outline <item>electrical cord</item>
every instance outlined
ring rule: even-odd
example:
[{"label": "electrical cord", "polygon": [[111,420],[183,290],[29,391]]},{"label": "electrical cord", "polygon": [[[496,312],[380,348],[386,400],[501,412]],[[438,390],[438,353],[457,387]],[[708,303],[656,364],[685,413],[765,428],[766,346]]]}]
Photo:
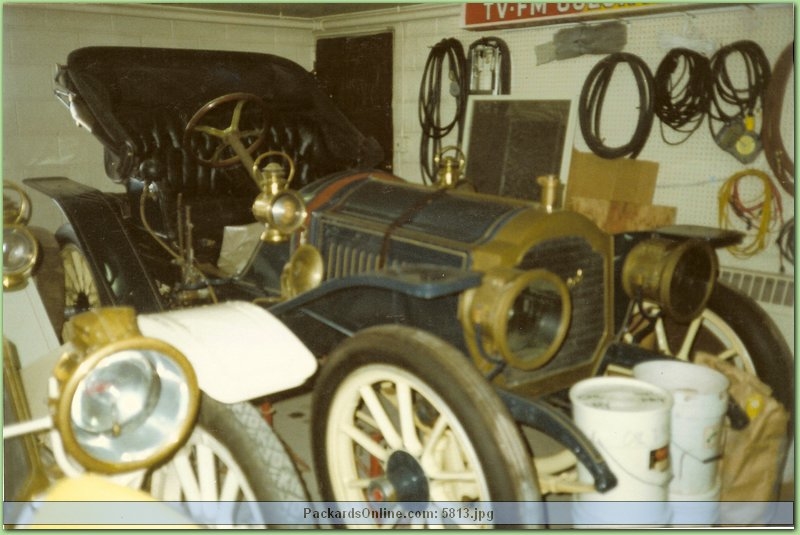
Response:
[{"label": "electrical cord", "polygon": [[[687,140],[699,127],[708,111],[709,100],[710,60],[698,52],[683,48],[676,48],[669,51],[659,65],[654,76],[654,112],[661,121],[661,137],[668,145],[678,145]],[[677,141],[668,140],[664,131],[664,126],[685,135]]]},{"label": "electrical cord", "polygon": [[794,42],[791,42],[781,53],[775,63],[771,76],[771,80],[767,87],[764,99],[762,131],[762,143],[766,159],[776,178],[784,190],[790,195],[794,197],[794,168],[793,153],[785,148],[781,133],[781,124],[784,96],[789,79],[794,69]]},{"label": "electrical cord", "polygon": [[[590,72],[582,88],[579,103],[579,120],[582,133],[589,148],[600,157],[611,159],[627,156],[633,159],[637,157],[647,141],[654,118],[653,100],[654,82],[651,71],[641,58],[630,53],[620,52],[608,56],[600,61]],[[604,102],[609,85],[616,67],[621,64],[628,65],[636,81],[638,92],[638,118],[636,128],[629,142],[621,146],[611,147],[605,145],[601,133],[601,119]]]},{"label": "electrical cord", "polygon": [[[746,169],[733,175],[725,181],[720,190],[718,201],[718,219],[720,228],[725,229],[732,228],[733,224],[730,215],[731,211],[740,221],[744,222],[748,231],[755,229],[750,243],[745,243],[729,246],[728,251],[734,256],[740,258],[749,258],[765,249],[767,245],[767,237],[779,221],[782,225],[783,217],[782,203],[779,192],[766,173],[755,169]],[[762,193],[758,198],[747,203],[741,198],[740,185],[743,179],[753,177],[761,181]]]},{"label": "electrical cord", "polygon": [[[755,117],[755,113],[763,99],[770,77],[770,65],[761,47],[753,41],[743,40],[722,47],[713,55],[710,61],[711,77],[709,111],[709,124],[713,138],[718,140],[719,129],[715,129],[715,122],[720,122],[726,125],[735,120],[742,120],[749,117]],[[729,60],[737,54],[743,63],[746,80],[745,87],[736,87],[728,67]]]},{"label": "electrical cord", "polygon": [[783,265],[783,259],[795,266],[795,232],[794,217],[793,217],[782,226],[777,240],[776,240],[781,256],[781,264],[780,269],[782,273],[786,271]]},{"label": "electrical cord", "polygon": [[[437,43],[430,52],[425,65],[419,91],[419,121],[422,128],[422,137],[420,149],[420,159],[423,182],[435,183],[436,169],[434,159],[441,149],[441,139],[456,129],[458,146],[460,147],[463,135],[463,126],[468,94],[468,74],[463,47],[459,41],[453,38],[448,38]],[[441,112],[443,91],[448,91],[454,99],[454,109],[452,119],[448,122],[442,122]],[[447,75],[450,83],[443,84],[445,63],[447,63]]]}]

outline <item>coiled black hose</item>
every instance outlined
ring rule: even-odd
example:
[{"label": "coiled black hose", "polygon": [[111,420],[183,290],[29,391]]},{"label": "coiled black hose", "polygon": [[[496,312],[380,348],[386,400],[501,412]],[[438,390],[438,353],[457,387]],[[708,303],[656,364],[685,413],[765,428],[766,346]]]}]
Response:
[{"label": "coiled black hose", "polygon": [[[582,133],[587,144],[594,153],[603,158],[612,159],[626,156],[636,158],[646,143],[651,129],[654,117],[653,101],[654,81],[651,71],[642,59],[630,53],[620,52],[608,56],[600,61],[590,72],[582,88],[579,103],[579,120]],[[615,69],[620,64],[628,64],[636,81],[639,96],[637,125],[632,137],[628,143],[618,147],[605,146],[601,133],[601,122],[602,110],[608,87]]]},{"label": "coiled black hose", "polygon": [[[715,123],[723,123],[722,127],[734,120],[742,120],[749,116],[753,116],[763,100],[770,77],[770,66],[763,50],[756,42],[743,40],[722,47],[712,57],[710,63],[712,82],[711,80],[709,111],[709,124],[713,138],[717,139],[720,128]],[[743,64],[746,81],[745,86],[737,86],[731,76],[728,64],[735,56],[739,56]]]},{"label": "coiled black hose", "polygon": [[[422,137],[420,149],[420,159],[423,181],[435,183],[436,169],[434,159],[441,149],[441,140],[456,128],[458,146],[460,147],[463,135],[463,128],[468,92],[468,74],[463,47],[459,41],[452,37],[441,41],[433,47],[427,59],[420,87],[419,98],[419,119],[422,130]],[[454,98],[454,107],[452,119],[444,123],[441,117],[442,97],[445,90]],[[445,84],[444,75],[445,62],[447,66],[447,81]]]},{"label": "coiled black hose", "polygon": [[[659,65],[654,76],[654,112],[661,122],[661,136],[666,144],[677,145],[687,140],[699,127],[708,111],[710,82],[710,60],[700,53],[684,48],[676,48],[669,51]],[[670,141],[665,134],[664,126],[684,135],[676,141]]]},{"label": "coiled black hose", "polygon": [[762,140],[765,156],[775,176],[782,187],[789,195],[794,196],[794,176],[795,170],[792,151],[787,150],[782,139],[781,130],[782,111],[785,91],[789,80],[794,69],[794,42],[792,42],[780,54],[773,68],[771,79],[766,91],[764,102]]},{"label": "coiled black hose", "polygon": [[[780,228],[778,239],[776,240],[780,251],[781,258],[786,260],[794,266],[795,264],[795,223],[793,217]],[[782,262],[781,261],[781,272],[786,272]]]}]

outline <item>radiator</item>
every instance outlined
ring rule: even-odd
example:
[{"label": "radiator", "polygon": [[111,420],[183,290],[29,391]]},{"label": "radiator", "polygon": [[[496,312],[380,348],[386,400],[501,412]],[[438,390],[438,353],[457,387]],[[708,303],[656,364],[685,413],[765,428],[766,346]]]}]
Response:
[{"label": "radiator", "polygon": [[721,267],[720,280],[755,300],[772,318],[784,336],[789,347],[794,351],[795,343],[795,316],[794,312],[795,300],[795,282],[792,276],[787,275],[754,271],[735,268]]}]

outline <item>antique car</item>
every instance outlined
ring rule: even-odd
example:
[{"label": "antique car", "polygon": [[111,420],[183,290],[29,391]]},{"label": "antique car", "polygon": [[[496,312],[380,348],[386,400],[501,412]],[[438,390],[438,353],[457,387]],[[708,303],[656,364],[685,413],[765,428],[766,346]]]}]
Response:
[{"label": "antique car", "polygon": [[[107,176],[124,187],[124,193],[105,193],[65,177],[28,178],[25,183],[55,199],[69,223],[58,232],[67,276],[67,316],[96,306],[125,305],[144,313],[240,299],[262,305],[292,330],[320,358],[321,370],[313,385],[312,454],[324,500],[477,501],[528,501],[541,499],[538,475],[520,428],[537,428],[567,447],[592,474],[597,491],[612,489],[616,480],[601,455],[571,421],[564,391],[580,379],[627,368],[642,359],[672,357],[691,361],[697,351],[709,352],[759,375],[787,407],[793,406],[792,354],[767,315],[748,298],[717,282],[718,262],[714,249],[735,243],[741,236],[716,229],[677,226],[650,232],[608,236],[582,215],[549,206],[454,188],[427,188],[373,168],[380,159],[380,148],[350,125],[307,70],[270,54],[137,48],[93,47],[75,50],[58,70],[56,93],[78,123],[102,143]],[[271,339],[263,337],[263,352],[270,352]]]},{"label": "antique car", "polygon": [[[78,507],[71,501],[169,501],[175,508],[152,506],[143,510],[160,515],[164,524],[279,526],[292,521],[292,510],[271,515],[251,503],[262,499],[286,502],[307,500],[305,488],[285,446],[249,400],[297,387],[316,371],[318,361],[286,327],[264,309],[250,303],[232,301],[184,310],[139,314],[131,307],[99,307],[72,316],[63,328],[63,344],[59,341],[38,281],[54,277],[43,257],[60,253],[37,239],[43,229],[29,228],[30,202],[22,189],[11,181],[3,184],[4,214],[3,265],[4,523],[8,526],[21,524],[60,525],[105,523],[153,524],[155,516],[109,515],[106,506]],[[263,355],[254,344],[267,335],[280,354]],[[258,370],[274,370],[279,364],[282,370],[266,381],[252,375]],[[223,364],[216,355],[239,347]],[[59,508],[51,501],[71,502]],[[280,362],[286,355],[292,358],[291,364]]]}]

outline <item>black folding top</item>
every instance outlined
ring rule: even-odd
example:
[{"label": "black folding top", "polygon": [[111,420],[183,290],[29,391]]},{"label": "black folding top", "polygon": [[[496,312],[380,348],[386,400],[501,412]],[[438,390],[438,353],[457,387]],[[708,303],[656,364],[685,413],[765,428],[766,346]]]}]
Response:
[{"label": "black folding top", "polygon": [[317,143],[324,143],[328,151],[340,155],[344,159],[369,163],[371,152],[381,150],[373,140],[367,140],[344,116],[321,89],[313,75],[292,61],[270,54],[220,51],[129,47],[87,47],[71,52],[57,82],[79,95],[97,122],[95,134],[107,145],[124,147],[128,134],[122,126],[121,114],[163,114],[165,110],[185,121],[206,102],[223,95],[236,92],[253,93],[263,98],[270,109],[282,115],[299,114],[306,121],[315,121],[323,134]]}]

